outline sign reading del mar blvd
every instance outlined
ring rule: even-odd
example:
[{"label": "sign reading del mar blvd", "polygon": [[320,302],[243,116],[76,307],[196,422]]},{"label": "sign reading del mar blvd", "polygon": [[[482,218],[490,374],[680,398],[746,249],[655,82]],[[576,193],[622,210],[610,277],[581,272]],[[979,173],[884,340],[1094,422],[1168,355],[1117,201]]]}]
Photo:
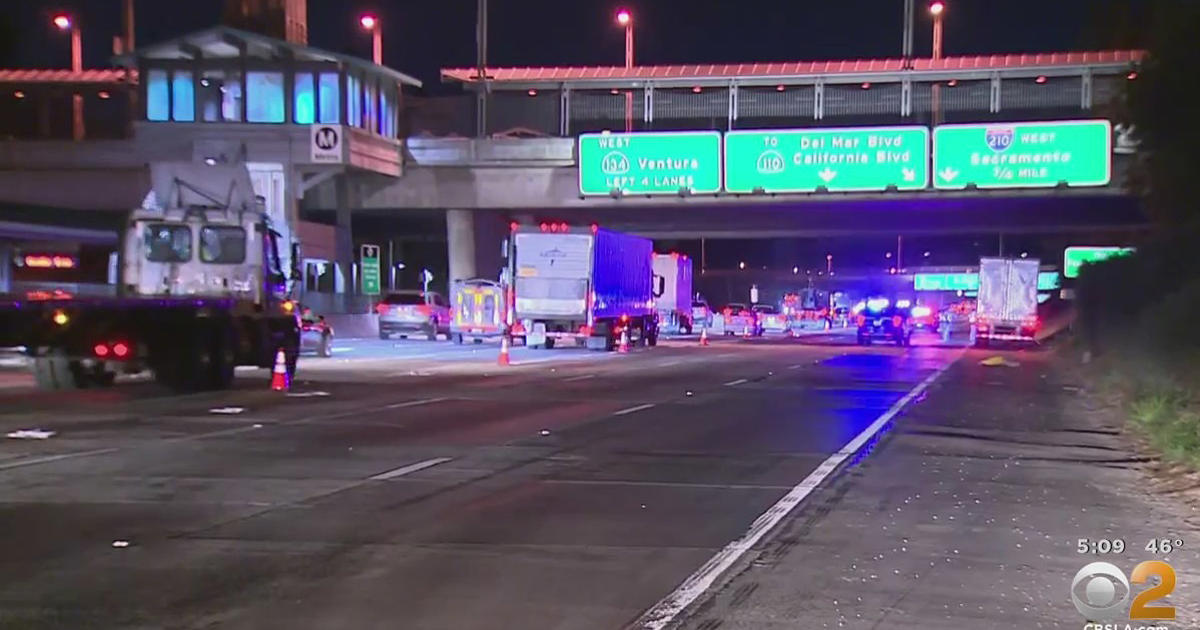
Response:
[{"label": "sign reading del mar blvd", "polygon": [[580,191],[582,195],[610,195],[614,189],[626,194],[677,194],[683,189],[700,194],[718,193],[721,189],[720,134],[715,131],[698,132],[622,133],[584,134],[579,137],[578,152]]},{"label": "sign reading del mar blvd", "polygon": [[927,187],[929,133],[927,127],[901,127],[804,129],[799,130],[731,131],[725,134],[724,153],[726,191],[734,193],[751,193],[758,189],[768,193],[811,192],[823,187],[829,191],[882,191],[893,185],[899,190],[918,190]]},{"label": "sign reading del mar blvd", "polygon": [[938,126],[934,131],[934,186],[939,189],[962,189],[973,183],[978,188],[1052,187],[1062,182],[1070,186],[1106,186],[1111,178],[1111,124],[1106,120],[1056,122],[963,124]]}]

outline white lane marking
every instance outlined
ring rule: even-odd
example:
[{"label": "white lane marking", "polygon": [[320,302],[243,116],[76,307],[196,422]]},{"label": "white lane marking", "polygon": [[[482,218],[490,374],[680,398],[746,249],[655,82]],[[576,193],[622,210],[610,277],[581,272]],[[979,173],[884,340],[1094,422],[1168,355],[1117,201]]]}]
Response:
[{"label": "white lane marking", "polygon": [[675,359],[660,363],[658,367],[668,367],[676,365],[683,363],[683,359]]},{"label": "white lane marking", "polygon": [[798,369],[805,366],[807,364],[795,364],[787,367],[788,370],[793,370]]},{"label": "white lane marking", "polygon": [[243,407],[220,407],[210,409],[209,412],[213,414],[234,415],[243,413],[246,409]]},{"label": "white lane marking", "polygon": [[61,454],[9,462],[4,464],[0,464],[0,470],[4,470],[52,462],[62,460],[116,452],[117,448],[107,448],[89,451]]},{"label": "white lane marking", "polygon": [[725,386],[734,386],[742,384],[748,382],[749,379],[743,378],[732,381],[724,383]]},{"label": "white lane marking", "polygon": [[936,370],[894,404],[840,450],[829,457],[782,498],[759,516],[742,536],[729,543],[668,595],[640,616],[634,627],[650,630],[659,630],[673,622],[678,615],[708,590],[717,579],[779,523],[793,512],[809,494],[874,436],[899,412],[929,386],[961,357],[960,352],[950,362]]},{"label": "white lane marking", "polygon": [[655,404],[648,403],[631,407],[614,412],[612,415],[617,416],[629,414],[637,412],[643,410],[655,407]]},{"label": "white lane marking", "polygon": [[590,379],[595,377],[595,374],[586,374],[563,379],[564,382],[575,382]]},{"label": "white lane marking", "polygon": [[394,409],[419,406],[429,404],[431,404],[448,400],[445,396],[436,398],[422,399],[387,405],[382,408],[385,409]]},{"label": "white lane marking", "polygon": [[453,458],[443,457],[423,461],[372,476],[369,480],[386,480],[406,475],[428,468],[450,461]]}]

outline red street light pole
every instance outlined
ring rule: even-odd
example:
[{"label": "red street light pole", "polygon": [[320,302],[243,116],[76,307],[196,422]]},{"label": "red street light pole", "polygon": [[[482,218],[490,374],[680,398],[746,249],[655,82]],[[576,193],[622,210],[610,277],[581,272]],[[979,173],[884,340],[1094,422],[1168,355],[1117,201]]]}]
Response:
[{"label": "red street light pole", "polygon": [[[933,19],[932,60],[937,61],[942,58],[943,42],[943,16],[946,4],[940,0],[935,0],[929,4],[929,11]],[[940,85],[935,82],[932,87],[931,99],[932,103],[932,125],[939,125],[941,116],[940,105]]]},{"label": "red street light pole", "polygon": [[[625,31],[625,69],[632,69],[634,65],[634,42],[633,23],[631,13],[625,9],[620,9],[616,15],[616,20],[619,25],[624,27]],[[625,130],[627,133],[632,131],[632,115],[633,111],[632,90],[627,90],[625,96]]]},{"label": "red street light pole", "polygon": [[[71,38],[71,70],[77,75],[83,72],[81,37],[81,32],[76,23],[67,14],[57,14],[52,21],[55,27],[62,31],[69,31]],[[83,140],[85,134],[83,112],[83,95],[77,92],[72,94],[73,132],[73,138],[77,141]]]},{"label": "red street light pole", "polygon": [[377,16],[370,14],[364,14],[360,19],[360,23],[363,28],[372,34],[373,42],[373,62],[377,65],[383,66],[383,53],[382,42],[381,21]]}]

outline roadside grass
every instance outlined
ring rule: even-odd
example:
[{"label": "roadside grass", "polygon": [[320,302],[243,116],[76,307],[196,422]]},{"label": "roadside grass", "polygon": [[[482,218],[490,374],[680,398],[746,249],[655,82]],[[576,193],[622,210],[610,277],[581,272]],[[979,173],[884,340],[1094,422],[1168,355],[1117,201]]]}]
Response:
[{"label": "roadside grass", "polygon": [[1164,459],[1173,462],[1186,464],[1194,468],[1200,468],[1200,412],[1192,402],[1193,397],[1186,391],[1175,389],[1153,392],[1144,392],[1132,399],[1129,404],[1129,415],[1132,425],[1145,435],[1151,446],[1163,454]]}]

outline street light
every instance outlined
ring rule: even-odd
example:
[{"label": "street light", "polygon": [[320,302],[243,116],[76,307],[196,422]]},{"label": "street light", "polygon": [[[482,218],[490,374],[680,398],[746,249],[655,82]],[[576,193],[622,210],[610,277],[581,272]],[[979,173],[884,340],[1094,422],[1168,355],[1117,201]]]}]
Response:
[{"label": "street light", "polygon": [[[616,20],[617,24],[625,29],[625,68],[628,70],[633,68],[634,62],[634,45],[633,22],[631,13],[626,9],[620,9],[616,15]],[[625,96],[625,129],[626,133],[632,132],[632,113],[633,109],[632,90],[627,90]]]},{"label": "street light", "polygon": [[383,55],[382,42],[381,21],[378,17],[372,14],[365,14],[359,18],[361,27],[372,34],[373,42],[373,62],[377,65],[383,66]]},{"label": "street light", "polygon": [[[940,0],[935,0],[929,4],[928,10],[933,19],[932,59],[937,62],[942,58],[943,40],[943,16],[945,9],[945,3]],[[932,122],[935,126],[940,123],[940,86],[935,82],[932,87],[931,99],[932,103]]]},{"label": "street light", "polygon": [[739,268],[740,270],[744,270],[746,266],[746,264],[743,260],[742,262],[739,262]]},{"label": "street light", "polygon": [[[80,30],[74,20],[68,14],[58,14],[53,17],[52,22],[55,27],[62,31],[71,33],[71,68],[73,73],[78,74],[83,71],[81,37]],[[83,96],[79,93],[74,93],[72,97],[73,129],[73,138],[78,141],[84,139]]]},{"label": "street light", "polygon": [[827,254],[826,259],[827,263],[827,267],[826,271],[832,275],[832,266],[833,254]]}]

